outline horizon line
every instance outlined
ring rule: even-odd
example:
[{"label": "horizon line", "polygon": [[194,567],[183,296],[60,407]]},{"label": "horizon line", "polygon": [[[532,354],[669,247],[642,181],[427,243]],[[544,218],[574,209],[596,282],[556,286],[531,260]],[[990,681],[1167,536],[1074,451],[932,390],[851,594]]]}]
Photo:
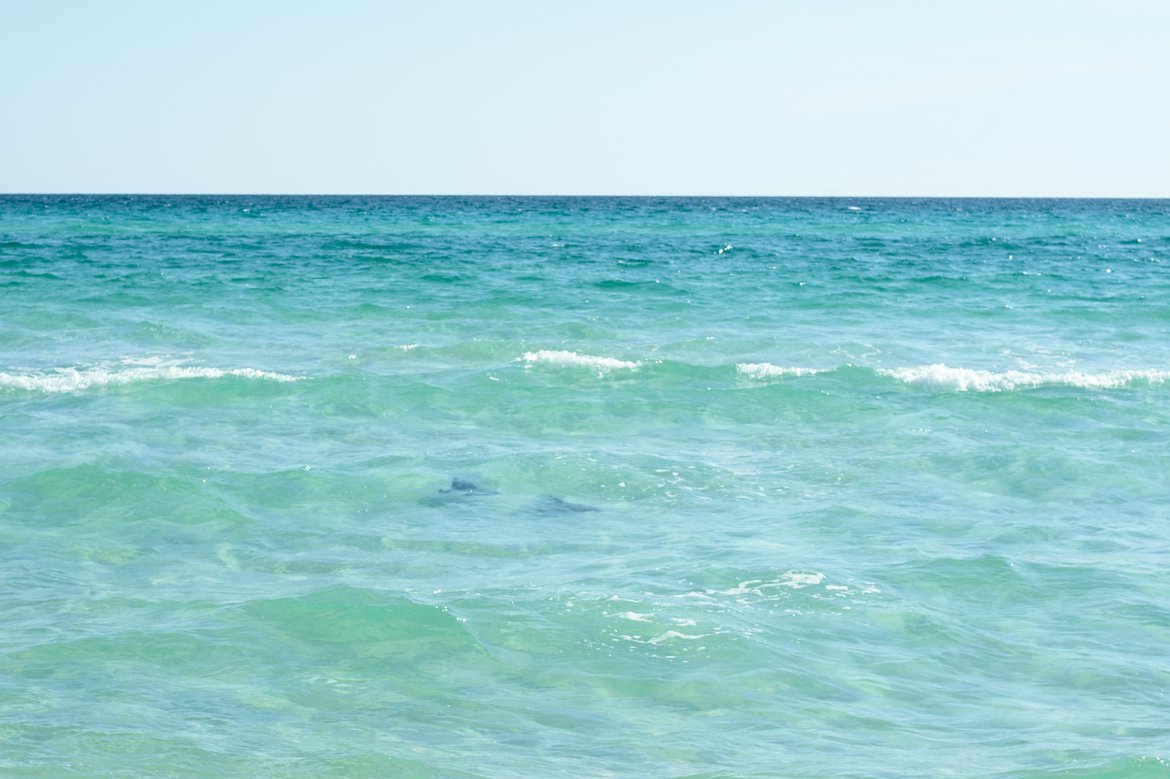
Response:
[{"label": "horizon line", "polygon": [[881,195],[861,194],[784,194],[596,194],[500,193],[456,193],[288,192],[165,192],[144,191],[140,192],[122,191],[37,191],[31,192],[0,192],[0,197],[74,197],[83,196],[106,197],[306,197],[329,198],[364,197],[389,198],[527,198],[597,199],[610,198],[704,199],[795,199],[938,200],[1149,200],[1153,201],[1170,200],[1170,196],[1132,195]]}]

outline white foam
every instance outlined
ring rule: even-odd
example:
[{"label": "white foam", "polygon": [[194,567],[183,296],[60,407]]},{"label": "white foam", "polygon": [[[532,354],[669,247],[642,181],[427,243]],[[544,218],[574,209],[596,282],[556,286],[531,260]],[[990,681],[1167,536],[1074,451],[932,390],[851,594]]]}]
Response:
[{"label": "white foam", "polygon": [[798,367],[783,367],[768,363],[740,363],[735,366],[738,375],[749,379],[760,380],[789,377],[802,377],[826,372],[821,369]]},{"label": "white foam", "polygon": [[1065,386],[1092,389],[1105,389],[1126,387],[1136,383],[1160,384],[1170,380],[1170,371],[1158,370],[1121,370],[1096,373],[1072,372],[1040,372],[1012,371],[998,372],[950,367],[944,364],[876,370],[878,374],[896,379],[908,384],[939,390],[987,392],[998,392],[1046,386]]},{"label": "white foam", "polygon": [[632,611],[628,611],[624,612],[618,613],[609,616],[613,616],[631,621],[642,622],[651,622],[652,614],[640,613]]},{"label": "white foam", "polygon": [[822,584],[826,576],[822,573],[789,572],[783,580],[777,581],[777,586],[787,586],[795,589]]},{"label": "white foam", "polygon": [[118,367],[64,368],[15,374],[0,372],[0,388],[50,393],[76,392],[96,388],[127,385],[142,382],[218,378],[229,376],[267,381],[286,382],[298,381],[298,377],[285,374],[249,368],[225,369],[207,367],[165,366],[157,365],[145,366],[129,361]]},{"label": "white foam", "polygon": [[639,361],[627,361],[608,357],[585,355],[565,350],[541,350],[534,352],[528,352],[523,355],[523,359],[530,366],[536,363],[546,363],[555,365],[587,368],[603,374],[611,370],[636,370],[643,364]]},{"label": "white foam", "polygon": [[717,594],[735,596],[751,595],[763,597],[768,597],[782,587],[793,589],[800,589],[810,586],[820,585],[825,580],[825,575],[818,572],[810,572],[790,571],[777,578],[768,580],[758,579],[742,581],[735,587],[720,591],[709,591]]},{"label": "white foam", "polygon": [[686,640],[691,641],[709,637],[703,634],[686,634],[673,630],[669,630],[664,633],[655,637],[649,639],[647,643],[657,645],[666,641],[674,639]]}]

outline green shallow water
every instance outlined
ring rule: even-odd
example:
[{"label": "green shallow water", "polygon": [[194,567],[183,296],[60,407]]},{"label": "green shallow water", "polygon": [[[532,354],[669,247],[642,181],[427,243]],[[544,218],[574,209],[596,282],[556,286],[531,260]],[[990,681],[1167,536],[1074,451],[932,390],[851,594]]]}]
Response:
[{"label": "green shallow water", "polygon": [[1163,201],[78,197],[0,197],[0,710],[0,774],[18,776],[538,776],[1169,777],[1170,525],[1170,276],[1170,205]]}]

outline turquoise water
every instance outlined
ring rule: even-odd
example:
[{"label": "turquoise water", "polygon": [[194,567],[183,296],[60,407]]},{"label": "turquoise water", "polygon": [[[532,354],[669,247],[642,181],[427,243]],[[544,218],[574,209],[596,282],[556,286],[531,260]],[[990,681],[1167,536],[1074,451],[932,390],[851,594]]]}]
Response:
[{"label": "turquoise water", "polygon": [[1170,777],[1170,201],[188,197],[6,197],[0,204],[0,776],[243,776]]}]

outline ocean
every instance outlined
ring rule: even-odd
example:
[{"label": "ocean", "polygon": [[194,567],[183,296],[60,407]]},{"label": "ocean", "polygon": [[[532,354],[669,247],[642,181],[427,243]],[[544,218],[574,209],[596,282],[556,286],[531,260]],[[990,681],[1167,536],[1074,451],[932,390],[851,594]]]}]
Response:
[{"label": "ocean", "polygon": [[0,196],[0,776],[434,777],[1170,777],[1170,201],[938,199],[144,196]]}]

